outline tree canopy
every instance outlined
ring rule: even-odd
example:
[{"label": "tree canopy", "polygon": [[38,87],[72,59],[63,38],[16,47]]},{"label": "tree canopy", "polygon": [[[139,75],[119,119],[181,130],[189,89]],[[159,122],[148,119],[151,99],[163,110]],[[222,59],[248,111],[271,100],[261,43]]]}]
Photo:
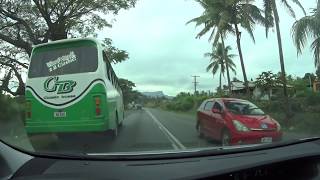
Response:
[{"label": "tree canopy", "polygon": [[129,102],[130,103],[134,101],[140,100],[143,96],[141,93],[132,89],[135,87],[135,83],[132,82],[132,81],[125,79],[119,78],[119,81],[120,87],[122,91],[124,103],[125,106],[127,106]]},{"label": "tree canopy", "polygon": [[[108,22],[105,15],[117,15],[121,9],[128,9],[134,7],[137,0],[22,0],[0,0],[0,66],[2,74],[0,74],[1,81],[0,85],[0,89],[14,95],[22,95],[24,92],[24,84],[22,74],[25,73],[28,67],[28,56],[30,56],[33,45],[61,39],[77,37],[96,36],[97,31],[107,27],[111,27],[111,22]],[[128,58],[128,54],[124,51],[113,47],[111,39],[106,39],[105,42],[107,50],[111,55],[110,59],[113,63],[120,62]],[[11,90],[16,88],[16,91]]]}]

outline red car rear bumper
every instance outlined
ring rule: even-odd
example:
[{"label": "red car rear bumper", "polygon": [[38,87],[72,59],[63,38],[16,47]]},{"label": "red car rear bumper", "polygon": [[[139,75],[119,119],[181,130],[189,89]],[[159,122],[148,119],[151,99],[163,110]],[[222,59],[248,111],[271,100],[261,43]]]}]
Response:
[{"label": "red car rear bumper", "polygon": [[267,143],[263,140],[272,140],[272,142],[280,141],[282,138],[282,132],[280,131],[252,131],[248,132],[240,132],[232,133],[231,135],[231,139],[230,144],[233,145],[250,144]]}]

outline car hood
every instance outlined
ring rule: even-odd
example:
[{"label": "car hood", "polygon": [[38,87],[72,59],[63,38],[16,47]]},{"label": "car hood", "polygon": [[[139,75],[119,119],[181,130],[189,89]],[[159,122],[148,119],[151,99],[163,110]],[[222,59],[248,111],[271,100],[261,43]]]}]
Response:
[{"label": "car hood", "polygon": [[277,127],[277,125],[275,121],[268,115],[234,115],[233,113],[232,117],[233,117],[232,119],[240,121],[243,124],[249,128],[254,129],[266,129],[264,130],[276,129]]}]

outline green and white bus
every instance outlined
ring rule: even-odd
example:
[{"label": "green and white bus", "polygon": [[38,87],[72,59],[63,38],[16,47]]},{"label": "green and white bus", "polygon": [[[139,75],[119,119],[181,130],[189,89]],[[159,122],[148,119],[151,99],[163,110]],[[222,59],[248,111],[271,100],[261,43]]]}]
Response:
[{"label": "green and white bus", "polygon": [[26,90],[25,94],[26,100],[26,118],[25,127],[28,135],[48,133],[55,133],[104,132],[111,131],[113,136],[117,135],[119,126],[121,126],[124,118],[124,110],[122,92],[119,85],[117,77],[108,59],[108,55],[104,50],[104,45],[92,38],[57,40],[56,41],[34,46],[31,57],[30,66],[28,72],[28,77],[26,83]]}]

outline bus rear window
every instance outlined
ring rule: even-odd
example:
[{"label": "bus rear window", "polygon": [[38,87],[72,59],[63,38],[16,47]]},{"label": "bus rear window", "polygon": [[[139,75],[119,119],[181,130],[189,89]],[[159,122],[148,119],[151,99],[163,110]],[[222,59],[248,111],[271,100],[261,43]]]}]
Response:
[{"label": "bus rear window", "polygon": [[51,76],[69,74],[81,73],[88,72],[92,72],[96,71],[98,64],[98,55],[97,48],[93,46],[81,46],[79,47],[71,47],[45,50],[37,51],[32,55],[28,76],[30,78]]}]

